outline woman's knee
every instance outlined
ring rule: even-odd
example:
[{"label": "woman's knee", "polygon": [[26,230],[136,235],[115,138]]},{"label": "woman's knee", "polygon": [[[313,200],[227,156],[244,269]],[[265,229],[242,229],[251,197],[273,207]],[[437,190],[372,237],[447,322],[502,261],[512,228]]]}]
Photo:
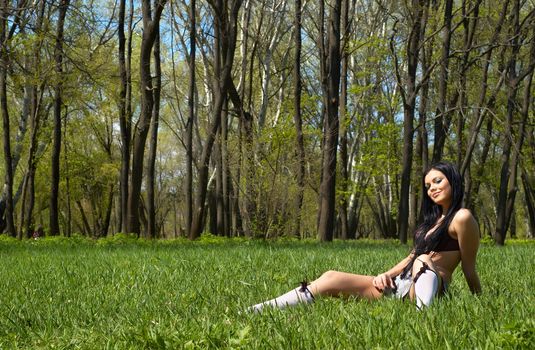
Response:
[{"label": "woman's knee", "polygon": [[424,262],[428,264],[431,263],[432,263],[432,261],[431,257],[427,254],[421,254],[423,255],[419,255],[416,259],[416,261],[420,261],[422,263]]},{"label": "woman's knee", "polygon": [[425,265],[430,269],[434,271],[435,271],[435,267],[433,262],[429,255],[425,254],[421,254],[423,255],[418,256],[414,262],[412,270],[413,274],[413,275]]},{"label": "woman's knee", "polygon": [[414,262],[414,266],[415,268],[418,267],[418,268],[426,264],[429,266],[433,266],[433,262],[430,256],[426,254],[422,254],[417,257]]},{"label": "woman's knee", "polygon": [[344,286],[346,282],[345,274],[341,272],[333,270],[330,270],[323,273],[319,279],[314,284],[312,293],[315,295],[320,295],[339,296],[339,294],[343,292]]},{"label": "woman's knee", "polygon": [[320,278],[324,280],[334,280],[338,279],[340,275],[341,275],[339,271],[332,270],[328,270],[322,274]]}]

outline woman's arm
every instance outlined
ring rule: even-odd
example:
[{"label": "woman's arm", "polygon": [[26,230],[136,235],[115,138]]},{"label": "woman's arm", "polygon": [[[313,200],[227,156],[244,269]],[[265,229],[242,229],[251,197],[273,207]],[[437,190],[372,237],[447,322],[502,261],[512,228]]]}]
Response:
[{"label": "woman's arm", "polygon": [[478,274],[476,270],[476,260],[479,243],[479,228],[475,219],[468,209],[461,209],[455,216],[452,223],[452,227],[457,235],[461,256],[461,266],[468,285],[472,293],[477,294],[481,293],[481,286]]},{"label": "woman's arm", "polygon": [[373,284],[377,289],[382,290],[389,288],[394,288],[393,278],[398,275],[402,272],[404,267],[408,264],[412,256],[412,253],[405,258],[389,270],[388,271],[377,276],[373,280]]}]

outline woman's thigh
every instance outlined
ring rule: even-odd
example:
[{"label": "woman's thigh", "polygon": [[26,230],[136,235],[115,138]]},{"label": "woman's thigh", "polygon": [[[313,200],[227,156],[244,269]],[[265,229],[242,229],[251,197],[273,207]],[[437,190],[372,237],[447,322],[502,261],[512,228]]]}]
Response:
[{"label": "woman's thigh", "polygon": [[[414,263],[412,270],[412,274],[413,278],[417,275],[424,265],[424,262],[429,269],[437,276],[438,282],[438,289],[440,292],[443,288],[442,283],[443,285],[443,280],[431,258],[427,255],[422,255],[417,257]],[[410,294],[410,299],[413,300],[415,295],[414,288],[414,282],[411,287]]]},{"label": "woman's thigh", "polygon": [[372,283],[374,276],[360,275],[350,273],[335,271],[328,271],[310,284],[308,288],[312,293],[313,295],[342,296],[342,297],[355,296],[370,299],[376,299],[381,297],[382,293],[374,287]]}]

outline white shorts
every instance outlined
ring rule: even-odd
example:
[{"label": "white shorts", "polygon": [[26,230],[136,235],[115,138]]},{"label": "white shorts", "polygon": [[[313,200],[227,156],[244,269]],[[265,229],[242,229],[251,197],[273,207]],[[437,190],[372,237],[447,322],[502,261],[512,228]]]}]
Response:
[{"label": "white shorts", "polygon": [[[403,299],[407,297],[414,282],[411,273],[408,273],[403,279],[400,275],[396,276],[393,281],[396,288],[385,289],[383,295],[388,297],[392,297],[398,299]],[[440,275],[436,274],[442,283],[442,287],[438,294],[439,296],[444,294],[447,291],[448,285],[445,281],[441,279]]]},{"label": "white shorts", "polygon": [[391,288],[385,289],[384,294],[386,296],[401,299],[405,298],[408,294],[413,283],[411,274],[409,272],[403,279],[400,274],[394,278],[395,288]]}]

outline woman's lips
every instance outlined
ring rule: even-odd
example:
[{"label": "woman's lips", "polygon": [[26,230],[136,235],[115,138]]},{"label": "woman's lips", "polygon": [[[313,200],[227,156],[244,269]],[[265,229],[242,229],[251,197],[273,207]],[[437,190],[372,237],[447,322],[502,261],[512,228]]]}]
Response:
[{"label": "woman's lips", "polygon": [[436,198],[439,194],[440,195],[441,192],[437,192],[433,194],[432,197],[432,198]]}]

